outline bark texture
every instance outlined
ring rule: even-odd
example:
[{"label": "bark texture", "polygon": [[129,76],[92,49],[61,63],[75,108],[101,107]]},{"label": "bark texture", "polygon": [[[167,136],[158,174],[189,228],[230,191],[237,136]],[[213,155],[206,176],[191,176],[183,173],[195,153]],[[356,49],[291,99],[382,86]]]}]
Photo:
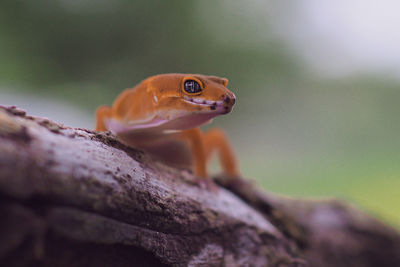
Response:
[{"label": "bark texture", "polygon": [[238,178],[215,177],[221,189],[216,193],[200,187],[195,183],[195,179],[188,171],[173,169],[154,161],[140,151],[125,146],[108,133],[100,133],[86,129],[70,128],[42,118],[28,116],[22,111],[14,107],[1,107],[0,115],[0,266],[7,266],[360,266],[400,266],[400,236],[398,232],[351,206],[335,200],[314,201],[282,197],[260,191],[246,180]]}]

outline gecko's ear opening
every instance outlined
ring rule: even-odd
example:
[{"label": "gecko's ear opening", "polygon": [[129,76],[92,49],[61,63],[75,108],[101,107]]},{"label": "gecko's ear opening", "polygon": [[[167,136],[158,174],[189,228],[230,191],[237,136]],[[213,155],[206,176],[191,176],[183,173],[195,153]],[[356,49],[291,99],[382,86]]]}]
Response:
[{"label": "gecko's ear opening", "polygon": [[229,82],[230,81],[226,78],[221,78],[222,82],[225,87],[227,87],[227,86]]},{"label": "gecko's ear opening", "polygon": [[209,79],[217,83],[224,85],[225,87],[227,86],[229,81],[228,80],[227,78],[223,78],[215,76],[208,76]]}]

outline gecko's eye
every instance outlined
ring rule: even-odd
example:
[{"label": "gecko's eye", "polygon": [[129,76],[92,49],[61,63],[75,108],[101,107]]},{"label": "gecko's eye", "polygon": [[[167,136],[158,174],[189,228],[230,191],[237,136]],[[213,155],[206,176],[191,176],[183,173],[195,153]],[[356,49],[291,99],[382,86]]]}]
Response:
[{"label": "gecko's eye", "polygon": [[184,83],[184,88],[185,92],[189,93],[190,94],[198,94],[202,91],[202,87],[201,86],[197,81],[193,80],[186,80]]}]

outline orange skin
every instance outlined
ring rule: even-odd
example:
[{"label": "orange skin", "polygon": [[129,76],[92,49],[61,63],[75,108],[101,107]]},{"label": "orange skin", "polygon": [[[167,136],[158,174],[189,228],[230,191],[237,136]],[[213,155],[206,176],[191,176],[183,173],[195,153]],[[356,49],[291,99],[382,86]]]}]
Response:
[{"label": "orange skin", "polygon": [[[212,129],[204,133],[198,126],[208,123],[216,116],[229,113],[235,102],[235,95],[226,88],[228,80],[224,78],[194,74],[162,74],[147,78],[135,87],[124,91],[119,95],[112,106],[100,106],[96,112],[97,122],[96,131],[110,130],[123,142],[130,146],[144,150],[155,158],[171,166],[191,168],[198,177],[207,177],[207,164],[214,151],[218,152],[223,171],[230,176],[238,176],[239,172],[236,158],[224,132],[219,129]],[[196,81],[201,88],[200,92],[189,92],[185,91],[187,81]]]}]

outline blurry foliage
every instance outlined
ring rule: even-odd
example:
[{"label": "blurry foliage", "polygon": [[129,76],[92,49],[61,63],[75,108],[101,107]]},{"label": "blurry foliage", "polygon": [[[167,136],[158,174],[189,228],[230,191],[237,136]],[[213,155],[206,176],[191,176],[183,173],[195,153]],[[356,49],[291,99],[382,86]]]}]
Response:
[{"label": "blurry foliage", "polygon": [[[259,76],[268,76],[272,79],[282,78],[292,69],[293,63],[280,48],[278,43],[272,43],[267,47],[258,46],[250,50],[232,47],[229,42],[222,44],[215,41],[212,34],[198,22],[207,18],[207,14],[200,14],[197,1],[42,1],[38,2],[7,0],[1,2],[0,15],[0,33],[2,37],[1,47],[0,79],[3,83],[22,84],[29,88],[36,88],[53,93],[57,91],[63,96],[89,105],[93,108],[100,103],[109,103],[114,96],[123,89],[134,85],[149,75],[172,72],[205,73],[231,77],[245,85],[253,78]],[[221,21],[236,19],[226,17],[230,14],[219,13],[214,11]],[[221,31],[220,35],[232,41],[228,34]]]}]

